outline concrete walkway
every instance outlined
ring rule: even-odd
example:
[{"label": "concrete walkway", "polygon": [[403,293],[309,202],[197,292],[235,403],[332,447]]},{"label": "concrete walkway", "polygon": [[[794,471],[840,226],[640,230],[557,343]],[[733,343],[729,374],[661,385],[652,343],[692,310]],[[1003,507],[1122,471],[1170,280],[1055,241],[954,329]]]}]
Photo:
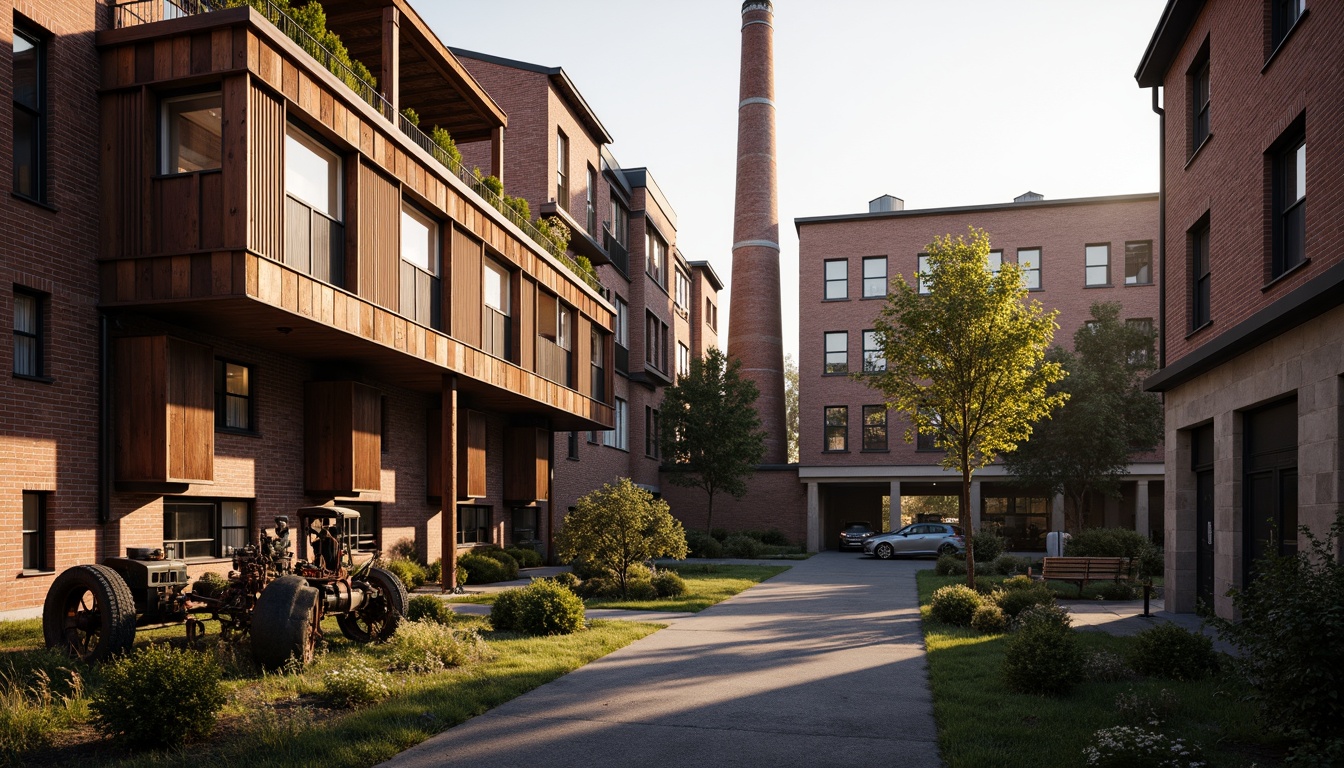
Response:
[{"label": "concrete walkway", "polygon": [[929,567],[928,561],[882,562],[852,554],[823,553],[723,603],[671,623],[668,627],[410,749],[383,765],[407,768],[460,765],[466,768],[634,766],[683,767],[719,766],[838,767],[894,763],[911,768],[940,766],[918,611],[914,572]]}]

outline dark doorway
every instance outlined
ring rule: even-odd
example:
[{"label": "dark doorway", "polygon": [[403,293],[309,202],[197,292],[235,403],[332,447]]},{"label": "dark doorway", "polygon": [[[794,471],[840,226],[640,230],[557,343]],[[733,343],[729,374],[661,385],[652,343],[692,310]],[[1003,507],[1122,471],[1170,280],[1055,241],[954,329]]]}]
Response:
[{"label": "dark doorway", "polygon": [[1195,472],[1196,484],[1196,594],[1198,602],[1212,608],[1214,595],[1214,441],[1213,426],[1209,425],[1192,431],[1191,469]]},{"label": "dark doorway", "polygon": [[1297,552],[1297,403],[1294,399],[1246,413],[1244,419],[1244,473],[1243,526],[1244,534],[1242,571],[1243,585],[1249,584],[1254,577],[1256,561],[1268,554],[1287,555]]}]

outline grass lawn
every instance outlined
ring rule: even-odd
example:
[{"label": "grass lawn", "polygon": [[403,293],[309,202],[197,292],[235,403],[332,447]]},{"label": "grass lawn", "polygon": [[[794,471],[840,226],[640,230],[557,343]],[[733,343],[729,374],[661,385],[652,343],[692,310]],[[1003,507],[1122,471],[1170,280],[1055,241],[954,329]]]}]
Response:
[{"label": "grass lawn", "polygon": [[[300,674],[259,674],[248,661],[225,665],[225,684],[229,700],[211,737],[205,742],[158,753],[131,753],[109,744],[82,718],[58,718],[53,746],[19,756],[16,763],[25,766],[189,766],[193,768],[246,765],[252,768],[291,766],[367,766],[383,761],[441,731],[484,712],[657,630],[660,625],[620,621],[594,622],[590,629],[567,636],[531,637],[488,631],[488,623],[476,617],[458,617],[454,627],[477,629],[491,650],[491,659],[428,675],[386,671],[383,676],[392,694],[381,702],[353,709],[329,706],[321,696],[323,673],[363,660],[375,668],[385,667],[379,646],[360,646],[344,639],[332,618],[323,623],[329,648]],[[40,622],[0,623],[0,673],[25,662],[25,652],[41,645]],[[96,677],[96,669],[85,669],[86,677]],[[175,637],[182,637],[182,627],[173,627]]]},{"label": "grass lawn", "polygon": [[[687,583],[688,593],[680,598],[648,600],[597,599],[593,598],[585,600],[585,607],[651,611],[684,612],[698,612],[787,570],[790,566],[769,566],[707,564],[693,565],[663,566],[678,572]],[[451,602],[482,604],[494,604],[494,593],[453,598]]]},{"label": "grass lawn", "polygon": [[[929,620],[925,609],[924,631],[941,753],[949,768],[1072,768],[1083,764],[1082,753],[1096,730],[1119,725],[1146,725],[1146,717],[1129,714],[1117,704],[1117,696],[1135,694],[1154,703],[1162,716],[1164,732],[1202,746],[1207,765],[1232,768],[1282,766],[1283,751],[1261,727],[1256,707],[1243,700],[1244,686],[1226,674],[1191,683],[1143,678],[1127,682],[1083,682],[1068,696],[1056,698],[1012,693],[1000,679],[1007,635],[984,635],[972,629],[952,627]],[[1124,656],[1133,640],[1090,631],[1078,633],[1088,651],[1107,650]],[[964,583],[964,577],[939,577],[927,570],[917,574],[921,606],[927,606],[934,589],[949,583]]]}]

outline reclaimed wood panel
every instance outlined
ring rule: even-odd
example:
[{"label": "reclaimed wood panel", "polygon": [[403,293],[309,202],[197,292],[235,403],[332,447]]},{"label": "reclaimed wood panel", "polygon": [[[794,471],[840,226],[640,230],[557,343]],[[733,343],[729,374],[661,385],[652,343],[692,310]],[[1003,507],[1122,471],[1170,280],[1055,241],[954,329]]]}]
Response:
[{"label": "reclaimed wood panel", "polygon": [[359,223],[357,267],[359,271],[358,294],[363,298],[385,308],[395,311],[399,308],[399,261],[400,195],[395,184],[369,164],[360,162],[358,184]]},{"label": "reclaimed wood panel", "polygon": [[260,88],[247,84],[248,111],[245,155],[247,182],[247,198],[248,248],[271,259],[280,260],[284,258],[284,226],[283,217],[285,209],[284,180],[285,109],[283,103]]},{"label": "reclaimed wood panel", "polygon": [[377,389],[351,381],[305,382],[305,488],[311,493],[380,491],[381,475],[381,394]]},{"label": "reclaimed wood panel", "polygon": [[487,437],[488,429],[485,414],[478,411],[461,409],[458,415],[458,461],[457,482],[459,499],[483,498],[487,496],[486,483]]},{"label": "reclaimed wood panel", "polygon": [[225,205],[224,196],[223,173],[217,171],[200,174],[199,242],[197,247],[203,250],[215,250],[225,247],[223,214]]},{"label": "reclaimed wood panel", "polygon": [[178,253],[198,249],[200,242],[200,223],[199,174],[192,173],[151,179],[152,219],[156,224],[150,249],[151,253]]},{"label": "reclaimed wood panel", "polygon": [[113,346],[114,363],[113,396],[116,454],[116,477],[119,482],[156,483],[205,483],[213,481],[214,431],[213,349],[164,335],[114,339]]},{"label": "reclaimed wood panel", "polygon": [[530,427],[509,427],[505,433],[504,458],[504,484],[503,497],[506,502],[529,502],[546,499],[549,468],[550,431],[544,429]]},{"label": "reclaimed wood panel", "polygon": [[482,268],[482,243],[455,226],[453,230],[452,260],[450,266],[452,296],[450,303],[452,310],[450,335],[466,344],[477,347],[481,346]]},{"label": "reclaimed wood panel", "polygon": [[571,379],[570,386],[585,396],[591,397],[593,393],[591,368],[592,338],[592,321],[587,317],[575,312],[572,343],[573,372]]},{"label": "reclaimed wood panel", "polygon": [[101,218],[100,254],[104,258],[128,258],[141,253],[140,222],[145,185],[144,160],[142,153],[144,128],[143,122],[142,90],[105,94],[100,105],[101,139],[100,154]]}]

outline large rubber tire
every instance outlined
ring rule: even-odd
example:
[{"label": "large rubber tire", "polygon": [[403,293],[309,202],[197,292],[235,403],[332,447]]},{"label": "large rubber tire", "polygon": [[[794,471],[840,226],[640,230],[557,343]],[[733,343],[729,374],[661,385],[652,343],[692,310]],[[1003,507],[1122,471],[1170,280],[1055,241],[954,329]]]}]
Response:
[{"label": "large rubber tire", "polygon": [[251,641],[253,658],[262,667],[269,670],[283,668],[292,657],[304,666],[312,660],[316,638],[315,622],[319,597],[318,590],[310,586],[302,576],[290,575],[277,579],[267,586],[258,599],[251,620]]},{"label": "large rubber tire", "polygon": [[121,575],[107,566],[87,564],[71,567],[56,577],[48,591],[43,610],[43,630],[47,647],[61,650],[74,658],[86,661],[100,661],[129,650],[134,642],[136,626],[136,614],[133,596]]},{"label": "large rubber tire", "polygon": [[894,548],[890,543],[884,542],[877,545],[874,550],[875,556],[879,559],[886,560],[894,558],[895,552]]},{"label": "large rubber tire", "polygon": [[357,643],[383,642],[391,637],[409,609],[409,596],[404,584],[396,574],[383,568],[372,567],[364,581],[378,590],[380,596],[364,604],[358,611],[337,616],[337,622],[344,636]]},{"label": "large rubber tire", "polygon": [[954,544],[943,544],[937,551],[938,555],[949,555],[954,554],[958,551]]}]

